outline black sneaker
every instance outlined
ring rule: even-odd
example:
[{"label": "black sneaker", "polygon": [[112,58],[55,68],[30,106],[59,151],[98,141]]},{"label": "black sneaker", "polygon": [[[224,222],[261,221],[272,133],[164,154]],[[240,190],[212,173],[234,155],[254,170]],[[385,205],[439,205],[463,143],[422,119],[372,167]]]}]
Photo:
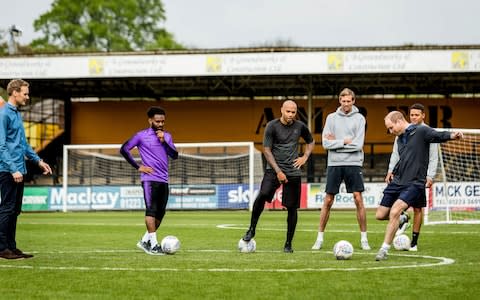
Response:
[{"label": "black sneaker", "polygon": [[247,242],[249,242],[255,235],[255,231],[251,229],[249,229],[245,234],[243,238],[242,239]]},{"label": "black sneaker", "polygon": [[292,244],[285,244],[284,249],[284,253],[293,253],[294,251],[291,245]]},{"label": "black sneaker", "polygon": [[165,255],[164,251],[163,250],[160,245],[161,244],[158,244],[156,245],[152,248],[151,249],[147,254],[154,255]]},{"label": "black sneaker", "polygon": [[409,220],[410,218],[409,214],[405,211],[403,211],[400,216],[399,221],[399,227],[396,232],[394,236],[398,236],[404,233],[410,226]]},{"label": "black sneaker", "polygon": [[23,256],[23,258],[31,258],[35,255],[25,253],[19,249],[17,248],[11,251],[13,252],[13,253],[17,255]]}]

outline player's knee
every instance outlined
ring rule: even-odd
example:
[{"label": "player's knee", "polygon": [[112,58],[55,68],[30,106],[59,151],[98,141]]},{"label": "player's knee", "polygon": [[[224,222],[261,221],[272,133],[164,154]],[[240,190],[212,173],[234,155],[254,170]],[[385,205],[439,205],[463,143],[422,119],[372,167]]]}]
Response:
[{"label": "player's knee", "polygon": [[264,192],[260,191],[256,199],[255,198],[255,202],[263,203],[263,204],[268,201],[272,201],[273,195],[272,195],[269,193]]},{"label": "player's knee", "polygon": [[156,215],[155,211],[151,210],[146,210],[145,215],[145,216],[150,217],[154,217],[155,219]]},{"label": "player's knee", "polygon": [[162,220],[164,216],[166,211],[163,209],[164,210],[157,211],[155,214],[155,218],[158,220]]},{"label": "player's knee", "polygon": [[324,201],[323,208],[330,209],[332,206],[334,202],[334,195],[330,194],[326,194],[325,199],[324,197]]},{"label": "player's knee", "polygon": [[388,210],[379,208],[380,209],[377,209],[375,217],[376,217],[376,219],[381,221],[384,220],[388,220]]}]

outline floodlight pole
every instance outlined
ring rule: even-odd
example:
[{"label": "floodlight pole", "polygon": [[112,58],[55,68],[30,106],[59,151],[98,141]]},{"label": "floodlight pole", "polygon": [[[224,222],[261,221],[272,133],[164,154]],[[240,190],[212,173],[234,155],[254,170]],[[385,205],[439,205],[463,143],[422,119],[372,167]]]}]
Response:
[{"label": "floodlight pole", "polygon": [[16,38],[17,37],[21,36],[22,32],[22,31],[15,27],[17,26],[13,25],[8,29],[9,36],[8,45],[8,49],[9,55],[14,55],[18,53],[18,49],[17,45]]}]

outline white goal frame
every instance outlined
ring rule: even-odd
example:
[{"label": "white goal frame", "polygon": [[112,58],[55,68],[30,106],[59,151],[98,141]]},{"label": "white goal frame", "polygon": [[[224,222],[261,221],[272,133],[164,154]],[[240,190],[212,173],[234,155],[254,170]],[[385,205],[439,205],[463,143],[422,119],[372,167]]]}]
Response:
[{"label": "white goal frame", "polygon": [[[458,181],[448,182],[444,158],[440,144],[438,148],[439,160],[439,164],[437,170],[437,174],[432,189],[440,187],[444,193],[444,198],[445,205],[441,207],[440,211],[444,214],[444,218],[440,220],[432,218],[433,213],[431,210],[439,209],[435,205],[434,197],[429,195],[428,192],[434,194],[434,190],[430,191],[427,188],[427,206],[425,210],[424,220],[424,224],[480,224],[480,208],[478,204],[466,205],[457,205],[451,204],[455,201],[454,197],[450,197],[448,190],[453,185],[457,185],[457,189],[464,186],[475,186],[480,185],[480,178],[471,178],[471,180],[465,181]],[[446,128],[438,128],[435,130],[444,131],[455,132],[459,131],[465,134],[472,134],[480,136],[480,129]],[[474,167],[480,168],[480,143],[474,142],[472,144],[475,151],[473,164]],[[477,203],[480,201],[480,197],[473,196],[473,201]],[[466,217],[463,220],[455,215],[458,214],[462,214]],[[456,142],[454,141],[448,141],[446,144]],[[468,216],[470,210],[471,212],[470,219]],[[474,148],[478,146],[478,150]]]},{"label": "white goal frame", "polygon": [[[255,153],[259,151],[255,149],[253,142],[207,142],[203,143],[175,143],[177,149],[195,148],[202,147],[248,147],[248,170],[249,168],[248,180],[249,210],[252,210],[255,191],[255,168],[260,167],[256,165],[260,162],[255,162]],[[121,144],[77,144],[73,145],[63,145],[62,186],[61,196],[63,203],[63,207],[62,211],[65,212],[68,210],[67,201],[69,179],[68,178],[68,164],[69,150],[104,149],[120,149]]]}]

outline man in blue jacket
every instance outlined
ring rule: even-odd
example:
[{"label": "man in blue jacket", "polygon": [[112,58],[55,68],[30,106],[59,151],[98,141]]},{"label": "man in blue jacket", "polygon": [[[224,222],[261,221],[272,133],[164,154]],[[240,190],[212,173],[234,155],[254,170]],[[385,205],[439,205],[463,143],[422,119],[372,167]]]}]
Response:
[{"label": "man in blue jacket", "polygon": [[29,98],[29,83],[20,79],[16,79],[10,81],[7,87],[8,98],[8,102],[0,108],[0,187],[1,194],[0,207],[0,258],[9,259],[20,259],[33,257],[33,255],[24,253],[17,247],[15,238],[16,234],[16,226],[18,217],[21,211],[24,187],[24,176],[27,172],[25,158],[29,159],[36,163],[42,169],[44,174],[51,174],[52,170],[48,164],[43,162],[27,142],[21,114],[18,109],[20,106],[24,106]]}]

